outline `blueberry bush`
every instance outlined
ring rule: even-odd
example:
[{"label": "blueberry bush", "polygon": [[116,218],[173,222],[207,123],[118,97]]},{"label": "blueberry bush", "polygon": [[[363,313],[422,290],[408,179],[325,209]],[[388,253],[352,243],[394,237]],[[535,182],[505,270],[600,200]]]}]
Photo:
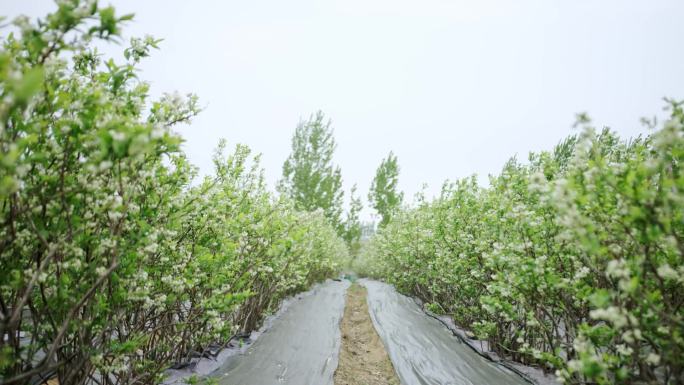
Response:
[{"label": "blueberry bush", "polygon": [[175,130],[201,112],[195,95],[168,94],[155,101],[149,97],[149,85],[138,78],[137,66],[160,42],[152,37],[132,38],[120,62],[102,57],[96,46],[120,39],[122,25],[133,18],[92,1],[58,1],[56,11],[37,21],[20,16],[5,26],[0,61],[0,334],[0,384],[36,383],[55,375],[60,384],[159,384],[167,367],[189,361],[211,346],[225,344],[233,335],[255,329],[266,313],[274,309],[282,298],[334,274],[338,261],[347,257],[347,247],[322,212],[298,212],[291,201],[267,190],[258,161],[244,145],[228,151],[222,142],[214,155],[215,173],[196,182],[198,171],[188,161],[181,148],[182,139]]},{"label": "blueberry bush", "polygon": [[667,101],[672,117],[648,136],[624,141],[609,129],[595,130],[585,115],[580,116],[581,133],[565,139],[551,151],[530,154],[528,163],[510,159],[498,176],[490,176],[488,187],[483,187],[472,177],[445,184],[440,196],[433,201],[419,200],[414,206],[404,209],[372,239],[359,262],[364,271],[395,284],[400,290],[428,302],[430,309],[451,315],[457,324],[489,342],[492,349],[502,357],[545,368],[567,384],[633,384],[637,383],[684,384],[684,155],[684,114],[681,102]]}]

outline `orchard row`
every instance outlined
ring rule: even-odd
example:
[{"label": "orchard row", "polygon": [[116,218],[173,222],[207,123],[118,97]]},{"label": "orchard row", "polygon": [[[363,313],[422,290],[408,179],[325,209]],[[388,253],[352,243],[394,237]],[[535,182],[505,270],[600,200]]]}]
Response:
[{"label": "orchard row", "polygon": [[483,188],[472,178],[445,184],[441,196],[431,202],[423,201],[396,214],[371,242],[357,266],[396,285],[400,290],[426,300],[432,310],[451,315],[457,324],[473,331],[477,338],[487,340],[494,351],[503,357],[544,367],[567,383],[582,384],[684,383],[684,151],[684,114],[680,103],[670,102],[671,119],[647,137],[624,141],[608,129],[596,133],[583,115],[580,123],[586,127],[580,135],[569,137],[551,151],[531,154],[527,163],[510,160],[499,175],[490,177],[489,187]]},{"label": "orchard row", "polygon": [[148,85],[138,80],[136,66],[159,42],[151,38],[133,39],[122,64],[102,60],[92,41],[115,39],[121,24],[132,16],[117,17],[112,8],[99,8],[95,2],[61,1],[56,12],[37,23],[18,17],[0,52],[0,208],[0,383],[25,384],[56,376],[60,384],[124,384],[159,383],[169,365],[187,363],[194,357],[205,356],[208,348],[226,344],[234,335],[252,330],[285,297],[333,274],[347,254],[347,246],[322,210],[300,211],[290,199],[268,191],[258,162],[243,145],[228,154],[222,143],[214,156],[215,172],[198,183],[192,181],[198,171],[188,163],[173,127],[192,118],[198,111],[196,97],[169,95],[156,102],[148,99]]}]

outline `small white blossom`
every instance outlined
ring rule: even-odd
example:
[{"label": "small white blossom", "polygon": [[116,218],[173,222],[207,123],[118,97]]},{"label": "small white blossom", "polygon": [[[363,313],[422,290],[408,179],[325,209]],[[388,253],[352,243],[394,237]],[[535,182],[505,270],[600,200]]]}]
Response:
[{"label": "small white blossom", "polygon": [[590,311],[590,318],[598,320],[603,320],[611,322],[615,327],[620,328],[628,324],[628,320],[619,307],[611,306],[605,309],[597,309]]},{"label": "small white blossom", "polygon": [[647,357],[646,358],[646,362],[652,365],[658,365],[660,362],[660,356],[657,354],[653,353],[649,353]]},{"label": "small white blossom", "polygon": [[657,268],[657,275],[666,280],[677,280],[680,278],[680,274],[668,264],[664,264]]}]

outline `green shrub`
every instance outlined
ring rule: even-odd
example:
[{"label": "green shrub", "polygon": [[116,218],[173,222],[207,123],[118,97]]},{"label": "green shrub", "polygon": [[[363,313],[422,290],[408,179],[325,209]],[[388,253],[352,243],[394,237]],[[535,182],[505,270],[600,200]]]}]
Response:
[{"label": "green shrub", "polygon": [[511,159],[499,175],[490,177],[490,186],[482,189],[473,178],[446,184],[439,199],[402,212],[370,242],[369,250],[375,263],[373,271],[406,292],[438,305],[454,317],[457,323],[473,330],[479,338],[487,339],[498,354],[553,371],[566,383],[682,383],[684,376],[684,182],[681,166],[684,156],[684,116],[680,103],[670,102],[673,114],[663,127],[648,137],[625,141],[607,129],[597,134],[585,121],[585,131],[562,142],[553,151],[530,155],[527,165]]},{"label": "green shrub", "polygon": [[148,99],[148,84],[137,80],[136,65],[159,43],[154,38],[134,39],[124,52],[125,62],[103,61],[91,42],[96,39],[111,40],[118,36],[121,23],[131,19],[89,1],[59,1],[57,11],[35,24],[22,17],[14,21],[19,33],[9,32],[0,53],[0,205],[3,216],[0,229],[0,377],[5,384],[20,384],[56,373],[60,384],[105,383],[158,383],[170,364],[185,362],[211,345],[224,343],[235,333],[252,330],[283,297],[331,275],[347,252],[343,241],[320,213],[301,213],[266,189],[258,162],[243,145],[227,157],[222,143],[215,156],[215,174],[194,185],[191,180],[197,173],[180,149],[182,139],[172,129],[199,113],[196,96],[167,95],[155,102]]}]

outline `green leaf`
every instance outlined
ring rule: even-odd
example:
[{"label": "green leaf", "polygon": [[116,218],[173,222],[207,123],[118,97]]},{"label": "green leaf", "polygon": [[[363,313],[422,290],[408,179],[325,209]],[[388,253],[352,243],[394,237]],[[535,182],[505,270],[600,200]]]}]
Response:
[{"label": "green leaf", "polygon": [[17,102],[23,104],[28,102],[40,89],[44,79],[44,72],[42,67],[35,67],[28,70],[22,77],[14,89],[14,95]]}]

